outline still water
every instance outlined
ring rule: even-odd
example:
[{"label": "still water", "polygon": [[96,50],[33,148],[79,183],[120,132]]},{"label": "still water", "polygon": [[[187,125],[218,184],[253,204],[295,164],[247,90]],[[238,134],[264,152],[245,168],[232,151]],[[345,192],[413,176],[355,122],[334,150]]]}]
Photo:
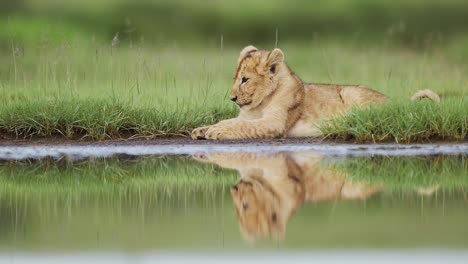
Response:
[{"label": "still water", "polygon": [[448,155],[404,156],[372,155],[345,156],[328,155],[312,150],[301,151],[237,152],[205,152],[177,155],[110,155],[77,159],[66,156],[17,159],[3,159],[0,163],[0,253],[5,261],[15,263],[15,256],[77,254],[100,254],[112,252],[126,252],[130,254],[147,254],[157,252],[212,252],[228,254],[239,252],[254,254],[260,252],[280,253],[331,250],[463,250],[468,248],[468,181],[466,153],[452,153]]}]

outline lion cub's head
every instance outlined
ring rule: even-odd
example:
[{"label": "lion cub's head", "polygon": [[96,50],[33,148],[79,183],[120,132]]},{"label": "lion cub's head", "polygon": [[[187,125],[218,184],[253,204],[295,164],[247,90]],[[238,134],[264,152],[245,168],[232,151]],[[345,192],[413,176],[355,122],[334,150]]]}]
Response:
[{"label": "lion cub's head", "polygon": [[240,52],[240,56],[238,60],[238,64],[234,78],[234,84],[231,93],[230,99],[238,104],[241,108],[246,110],[254,108],[260,105],[266,97],[268,97],[277,87],[281,76],[288,71],[284,61],[284,54],[280,49],[276,48],[271,51],[267,51],[259,50],[252,46],[247,46]]},{"label": "lion cub's head", "polygon": [[253,242],[257,239],[260,239],[272,237],[276,239],[280,239],[284,236],[285,224],[281,216],[282,212],[280,206],[281,202],[278,196],[268,183],[264,181],[261,177],[250,177],[247,179],[241,179],[236,185],[231,188],[231,193],[239,223],[242,236],[248,241]]}]

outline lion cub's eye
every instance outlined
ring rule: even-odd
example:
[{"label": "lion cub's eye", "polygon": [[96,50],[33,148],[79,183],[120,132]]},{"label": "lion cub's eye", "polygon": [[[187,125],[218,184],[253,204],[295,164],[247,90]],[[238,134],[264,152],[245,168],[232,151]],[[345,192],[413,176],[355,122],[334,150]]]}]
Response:
[{"label": "lion cub's eye", "polygon": [[250,79],[246,77],[242,77],[241,82],[241,84],[247,83],[246,82]]},{"label": "lion cub's eye", "polygon": [[270,71],[273,75],[276,71],[276,66],[274,63],[270,68]]}]

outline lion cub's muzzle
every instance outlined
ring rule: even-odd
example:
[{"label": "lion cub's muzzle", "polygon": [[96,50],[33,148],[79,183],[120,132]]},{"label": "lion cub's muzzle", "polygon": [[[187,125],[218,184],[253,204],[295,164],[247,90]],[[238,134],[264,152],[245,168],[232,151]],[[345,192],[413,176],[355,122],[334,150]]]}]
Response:
[{"label": "lion cub's muzzle", "polygon": [[240,107],[246,106],[251,104],[253,102],[251,101],[240,101],[238,100],[234,102]]},{"label": "lion cub's muzzle", "polygon": [[231,95],[230,100],[234,102],[240,107],[248,105],[252,103],[252,101],[251,100],[247,101],[243,100],[239,100],[238,96],[232,96]]}]

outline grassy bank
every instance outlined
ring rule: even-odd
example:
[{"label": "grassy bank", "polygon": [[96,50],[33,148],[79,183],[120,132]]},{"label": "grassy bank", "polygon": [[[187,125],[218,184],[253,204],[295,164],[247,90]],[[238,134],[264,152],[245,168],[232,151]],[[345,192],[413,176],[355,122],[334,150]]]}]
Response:
[{"label": "grassy bank", "polygon": [[[200,48],[184,49],[175,47],[155,48],[143,43],[132,46],[121,44],[116,46],[86,43],[80,45],[52,44],[36,48],[27,45],[9,54],[4,54],[7,63],[0,65],[0,135],[6,138],[22,138],[52,136],[72,138],[108,139],[136,137],[150,138],[175,135],[185,135],[193,128],[236,115],[236,107],[227,99],[232,82],[232,77],[239,48],[204,49]],[[306,43],[286,43],[281,46],[292,69],[306,82],[365,84],[387,95],[396,103],[383,108],[355,112],[347,118],[340,119],[323,130],[329,137],[355,139],[362,141],[396,141],[403,142],[422,141],[430,139],[462,140],[466,137],[467,81],[465,75],[468,66],[447,59],[443,50],[434,50],[420,53],[396,47],[359,46],[356,42],[338,43],[332,40],[319,39]],[[409,97],[419,88],[430,88],[444,97],[440,106],[427,103],[409,103]]]},{"label": "grassy bank", "polygon": [[[211,107],[204,109],[192,109],[188,107],[160,109],[152,108],[137,108],[131,105],[110,100],[45,100],[36,102],[20,103],[6,107],[0,107],[0,137],[22,139],[44,137],[55,137],[71,139],[89,139],[98,140],[128,138],[156,138],[174,136],[187,136],[192,129],[207,124],[212,124],[229,117],[235,116],[236,112],[233,108]],[[391,141],[400,143],[425,142],[432,140],[441,140],[462,141],[466,139],[468,134],[468,120],[467,116],[468,100],[461,101],[452,99],[437,105],[432,102],[420,102],[393,104],[362,110],[356,110],[345,116],[336,119],[332,122],[323,125],[322,130],[327,138],[347,140],[354,140],[360,142],[372,142]]]},{"label": "grassy bank", "polygon": [[192,109],[184,107],[162,109],[152,108],[137,108],[132,105],[111,100],[85,100],[48,100],[15,104],[8,107],[0,108],[0,136],[9,139],[22,139],[46,137],[54,137],[72,139],[90,139],[97,140],[131,138],[152,138],[178,136],[187,136],[192,129],[201,125],[214,123],[234,114],[231,108],[226,109],[211,107],[204,109]]},{"label": "grassy bank", "polygon": [[[270,49],[277,45],[285,52],[287,64],[306,82],[367,85],[387,95],[395,102],[387,107],[355,112],[323,128],[329,138],[352,139],[359,141],[387,141],[410,142],[436,139],[449,140],[465,140],[467,132],[466,118],[468,85],[466,74],[467,34],[459,27],[465,19],[463,8],[466,4],[453,0],[441,9],[437,1],[430,1],[418,12],[417,3],[376,3],[367,0],[354,3],[343,1],[312,3],[298,0],[297,5],[284,5],[277,1],[264,13],[265,4],[250,5],[249,13],[224,1],[210,5],[195,4],[187,0],[137,3],[133,1],[105,2],[98,4],[88,1],[78,4],[59,4],[54,1],[44,1],[39,4],[29,0],[21,3],[9,3],[4,10],[9,19],[0,20],[5,29],[0,34],[0,137],[8,138],[53,137],[104,139],[143,137],[151,138],[186,134],[195,127],[210,124],[235,115],[237,110],[228,97],[239,51],[244,45],[253,44],[263,49]],[[415,90],[430,88],[442,96],[442,104],[438,106],[422,103],[408,103]],[[443,21],[433,26],[431,10],[437,10]],[[436,27],[444,24],[451,29],[438,36]],[[181,18],[166,25],[167,16]],[[182,12],[184,5],[192,11]],[[296,14],[293,19],[284,13]],[[383,20],[374,19],[378,13]]]},{"label": "grassy bank", "polygon": [[462,141],[466,139],[468,135],[468,100],[447,99],[440,104],[436,104],[430,101],[406,103],[396,103],[365,109],[355,110],[344,116],[337,118],[331,122],[323,125],[322,130],[327,137],[331,138],[349,140],[355,140],[359,142],[374,142],[391,141],[399,143],[421,142],[433,140],[449,140]]}]

